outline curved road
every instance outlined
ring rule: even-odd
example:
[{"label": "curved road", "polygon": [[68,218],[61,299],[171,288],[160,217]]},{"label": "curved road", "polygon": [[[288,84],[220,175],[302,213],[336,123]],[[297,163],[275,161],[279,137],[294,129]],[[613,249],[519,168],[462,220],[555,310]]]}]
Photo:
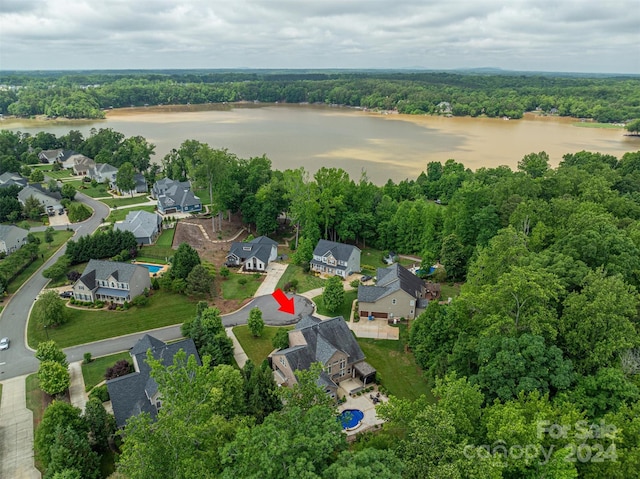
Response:
[{"label": "curved road", "polygon": [[[0,381],[30,373],[37,372],[39,365],[32,351],[26,347],[26,326],[30,310],[37,296],[49,281],[41,275],[42,270],[52,265],[65,251],[67,247],[63,246],[33,275],[27,280],[6,305],[0,316],[0,337],[7,337],[11,340],[10,349],[0,352]],[[91,234],[99,227],[102,219],[107,217],[110,209],[104,204],[78,192],[76,199],[90,207],[95,211],[92,217],[81,223],[70,225],[75,231],[74,238]],[[59,226],[54,229],[65,229],[65,226]]]}]

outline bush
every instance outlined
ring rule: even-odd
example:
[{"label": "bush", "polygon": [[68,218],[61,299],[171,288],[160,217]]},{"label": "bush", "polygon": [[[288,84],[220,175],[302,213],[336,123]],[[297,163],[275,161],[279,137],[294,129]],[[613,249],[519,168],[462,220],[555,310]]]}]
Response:
[{"label": "bush", "polygon": [[108,380],[123,376],[132,372],[132,365],[125,359],[117,361],[115,365],[107,369],[105,373],[105,380]]},{"label": "bush", "polygon": [[108,389],[106,385],[102,385],[100,386],[94,387],[89,394],[89,398],[96,398],[102,402],[104,402],[109,401],[110,397],[109,396]]},{"label": "bush", "polygon": [[350,286],[353,288],[357,288],[359,286],[360,282],[360,280],[359,279],[355,279],[350,282]]},{"label": "bush", "polygon": [[133,306],[142,307],[148,304],[149,300],[148,296],[143,295],[136,296],[132,301]]},{"label": "bush", "polygon": [[93,361],[91,352],[85,352],[84,355],[84,363],[87,364]]}]

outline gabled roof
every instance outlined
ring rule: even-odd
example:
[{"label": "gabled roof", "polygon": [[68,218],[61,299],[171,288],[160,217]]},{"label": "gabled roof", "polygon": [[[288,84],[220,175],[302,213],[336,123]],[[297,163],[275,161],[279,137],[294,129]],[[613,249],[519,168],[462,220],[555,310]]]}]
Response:
[{"label": "gabled roof", "polygon": [[13,225],[0,225],[0,241],[10,242],[13,239],[24,238],[28,235],[28,231]]},{"label": "gabled roof", "polygon": [[375,286],[358,285],[358,301],[363,302],[372,303],[394,292],[401,290],[405,292],[416,299],[420,298],[425,287],[424,282],[418,277],[398,263],[396,263],[386,268],[378,268],[377,273],[377,281]]},{"label": "gabled roof", "polygon": [[352,333],[341,316],[325,320],[321,320],[311,316],[302,319],[295,327],[295,331],[299,331],[305,339],[306,345],[298,345],[279,351],[278,354],[284,354],[292,370],[307,370],[315,361],[324,364],[339,350],[347,355],[350,364],[363,360],[365,356]]},{"label": "gabled roof", "polygon": [[325,256],[330,252],[338,261],[348,261],[354,249],[360,251],[356,246],[339,243],[322,239],[317,242],[318,243],[313,252],[313,255],[321,256]]},{"label": "gabled roof", "polygon": [[130,231],[137,238],[149,238],[158,232],[158,227],[161,221],[160,216],[155,213],[148,212],[143,210],[136,210],[128,213],[124,221],[115,224],[113,229],[124,231]]},{"label": "gabled roof", "polygon": [[112,276],[120,282],[128,283],[136,270],[141,269],[146,271],[146,268],[133,264],[118,262],[91,259],[87,265],[82,276],[79,280],[91,288],[95,287],[96,280],[105,280]]},{"label": "gabled roof", "polygon": [[201,364],[193,339],[185,339],[171,344],[167,344],[150,335],[146,334],[130,349],[131,356],[136,358],[138,371],[106,382],[118,427],[123,427],[129,417],[145,412],[149,413],[152,418],[156,417],[158,411],[155,404],[150,401],[158,391],[158,386],[156,382],[150,375],[151,370],[146,361],[147,350],[151,350],[153,357],[167,366],[172,364],[174,355],[181,349],[185,351],[188,357],[192,355],[196,358],[197,363]]},{"label": "gabled roof", "polygon": [[60,208],[61,206],[60,202],[61,198],[61,194],[45,191],[33,185],[30,185],[23,188],[18,194],[18,199],[23,205],[29,197],[32,196],[38,200],[38,201],[46,206],[51,206],[55,208]]},{"label": "gabled roof", "polygon": [[255,257],[264,263],[268,263],[274,244],[277,248],[278,243],[265,236],[260,236],[249,242],[233,242],[228,256],[233,255],[243,261],[245,261],[250,258]]},{"label": "gabled roof", "polygon": [[23,187],[27,185],[27,180],[19,174],[10,172],[6,172],[0,175],[0,187],[16,185]]},{"label": "gabled roof", "polygon": [[183,207],[201,204],[200,198],[195,195],[191,190],[191,186],[189,182],[180,182],[172,180],[168,178],[164,178],[154,183],[153,190],[158,196],[158,200],[164,209],[179,206]]}]

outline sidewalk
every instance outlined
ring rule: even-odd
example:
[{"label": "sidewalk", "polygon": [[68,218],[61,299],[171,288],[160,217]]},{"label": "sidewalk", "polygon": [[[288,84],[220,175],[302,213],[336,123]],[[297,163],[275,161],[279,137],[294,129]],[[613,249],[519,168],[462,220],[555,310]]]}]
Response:
[{"label": "sidewalk", "polygon": [[15,479],[40,479],[41,474],[34,466],[33,441],[33,416],[31,411],[26,408],[26,376],[20,376],[2,382],[2,396],[0,408],[0,456],[2,460],[0,467],[0,477]]},{"label": "sidewalk", "polygon": [[234,350],[234,357],[239,368],[243,368],[248,359],[248,357],[233,332],[232,327],[224,328],[228,337],[232,339]]},{"label": "sidewalk", "polygon": [[86,403],[88,400],[88,396],[85,390],[85,385],[81,367],[83,361],[77,361],[69,364],[70,382],[69,392],[71,403],[72,405],[77,407],[84,411]]}]

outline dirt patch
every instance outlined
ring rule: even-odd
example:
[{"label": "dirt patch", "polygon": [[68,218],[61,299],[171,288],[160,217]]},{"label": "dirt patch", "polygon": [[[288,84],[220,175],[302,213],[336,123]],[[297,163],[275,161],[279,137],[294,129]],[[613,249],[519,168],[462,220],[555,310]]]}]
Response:
[{"label": "dirt patch", "polygon": [[[221,230],[218,217],[216,220],[216,228],[214,232],[211,218],[188,218],[178,222],[173,242],[173,249],[177,248],[181,243],[186,242],[198,252],[201,259],[214,265],[217,272],[224,264],[232,242],[244,240],[249,234],[244,228],[240,214],[232,214],[230,221],[227,215],[222,221]],[[223,314],[232,312],[249,302],[250,298],[243,301],[237,300],[226,300],[222,298],[221,279],[218,275],[215,282],[215,297],[210,303],[218,307]]]}]

